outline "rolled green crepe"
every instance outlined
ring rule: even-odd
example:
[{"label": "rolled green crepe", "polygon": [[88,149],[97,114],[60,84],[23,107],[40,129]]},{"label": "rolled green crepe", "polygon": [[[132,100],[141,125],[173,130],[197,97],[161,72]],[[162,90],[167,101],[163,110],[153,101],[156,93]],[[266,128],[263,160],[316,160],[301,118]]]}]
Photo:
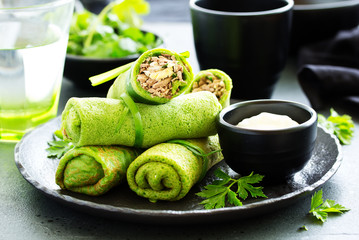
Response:
[{"label": "rolled green crepe", "polygon": [[[183,141],[190,143],[188,148],[186,144],[172,143],[162,143],[148,149],[135,159],[130,165],[127,172],[127,181],[130,188],[140,196],[148,199],[153,202],[160,200],[175,201],[184,197],[189,191],[206,173],[211,167],[223,159],[223,154],[219,152],[220,148],[217,134],[208,138],[194,139],[190,139]],[[205,154],[210,154],[205,158],[195,154],[190,149],[197,146]]]},{"label": "rolled green crepe", "polygon": [[57,169],[55,178],[56,182],[62,189],[66,189],[71,191],[93,196],[101,195],[109,191],[110,189],[119,184],[125,179],[128,166],[138,155],[137,151],[133,149],[116,146],[87,146],[85,147],[75,148],[69,151],[61,158]]},{"label": "rolled green crepe", "polygon": [[184,93],[188,93],[191,84],[193,80],[193,75],[191,66],[183,56],[167,49],[159,48],[156,49],[148,50],[137,59],[128,70],[120,74],[110,88],[107,95],[108,98],[120,99],[122,94],[126,93],[136,102],[151,104],[162,104]]},{"label": "rolled green crepe", "polygon": [[223,108],[230,105],[230,101],[231,91],[233,86],[232,83],[232,79],[224,72],[220,70],[216,69],[209,69],[207,70],[203,70],[196,74],[192,83],[190,92],[205,91],[209,91],[215,94],[221,104]]},{"label": "rolled green crepe", "polygon": [[[216,134],[216,117],[221,110],[221,106],[216,98],[211,92],[202,92],[186,94],[176,98],[165,104],[157,105],[150,105],[137,103],[138,113],[134,118],[123,100],[103,98],[72,98],[68,101],[62,114],[62,122],[61,127],[63,134],[65,140],[69,140],[77,146],[92,145],[116,145],[133,146],[147,148],[159,143],[172,139],[205,137]],[[135,140],[141,137],[141,141]]]}]

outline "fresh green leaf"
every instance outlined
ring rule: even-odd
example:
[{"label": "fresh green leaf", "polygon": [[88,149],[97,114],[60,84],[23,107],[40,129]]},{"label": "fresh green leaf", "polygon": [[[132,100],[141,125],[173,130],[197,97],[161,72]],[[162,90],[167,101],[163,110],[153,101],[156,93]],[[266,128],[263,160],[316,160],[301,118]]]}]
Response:
[{"label": "fresh green leaf", "polygon": [[247,199],[248,195],[248,192],[247,191],[239,181],[237,182],[238,186],[237,190],[236,192],[240,198],[244,200]]},{"label": "fresh green leaf", "polygon": [[121,21],[124,22],[130,23],[130,25],[139,28],[142,24],[142,20],[140,16],[140,15],[144,15],[149,13],[150,9],[150,7],[149,3],[144,0],[123,0],[121,1],[114,1],[118,3],[113,7],[113,13],[116,14]]},{"label": "fresh green leaf", "polygon": [[252,197],[266,197],[262,191],[263,187],[255,187],[251,185],[259,182],[262,181],[262,180],[264,176],[263,175],[255,174],[253,176],[253,172],[248,176],[246,176],[239,179],[238,180],[237,185],[238,183],[238,194],[241,198],[245,200],[248,196],[248,192],[250,193]]},{"label": "fresh green leaf", "polygon": [[323,199],[322,195],[323,195],[322,189],[315,193],[314,193],[311,199],[311,208],[309,212],[310,213],[315,217],[322,222],[323,222],[327,221],[328,215],[328,213],[341,213],[351,210],[339,204],[335,203],[335,201],[333,200],[325,200],[323,203]]},{"label": "fresh green leaf", "polygon": [[339,204],[335,203],[335,201],[333,200],[326,200],[323,204],[322,206],[325,207],[324,211],[329,212],[337,212],[348,211],[351,210]]},{"label": "fresh green leaf", "polygon": [[231,180],[231,178],[219,168],[217,168],[214,172],[214,174],[218,179],[213,182],[214,185],[222,185],[222,186],[230,182]]},{"label": "fresh green leaf", "polygon": [[241,201],[238,198],[236,193],[231,190],[229,190],[228,193],[228,202],[233,205],[237,206],[241,206],[243,205]]},{"label": "fresh green leaf", "polygon": [[248,193],[253,197],[267,197],[263,192],[261,187],[255,187],[251,185],[260,182],[263,178],[263,176],[258,174],[253,174],[253,172],[248,176],[241,177],[237,179],[234,179],[220,169],[219,168],[214,171],[215,176],[220,179],[208,185],[203,188],[205,189],[195,195],[205,198],[207,198],[200,203],[204,205],[205,209],[222,208],[226,206],[226,202],[230,205],[238,206],[242,206],[243,203],[241,202],[240,198],[244,200],[248,197]]},{"label": "fresh green leaf", "polygon": [[145,46],[153,46],[156,41],[156,38],[154,34],[150,32],[147,32],[144,36],[141,41],[142,41]]},{"label": "fresh green leaf", "polygon": [[67,53],[81,56],[103,58],[119,58],[136,54],[141,54],[148,50],[159,46],[162,42],[161,38],[156,38],[153,33],[143,33],[140,29],[142,22],[141,16],[149,13],[150,10],[148,2],[144,0],[117,0],[111,2],[97,15],[86,10],[74,13],[70,28],[68,45],[67,49]]},{"label": "fresh green leaf", "polygon": [[138,43],[130,38],[128,37],[121,37],[119,40],[118,44],[121,49],[127,53],[123,56],[129,55],[136,54],[138,46]]},{"label": "fresh green leaf", "polygon": [[59,130],[61,129],[57,130],[54,132],[54,136],[62,140],[63,140],[63,134],[61,130]]},{"label": "fresh green leaf", "polygon": [[222,193],[228,190],[226,189],[228,188],[221,186],[211,185],[207,185],[203,191],[198,193],[197,195],[206,198],[204,197],[208,197],[209,198]]},{"label": "fresh green leaf", "polygon": [[323,203],[322,194],[323,194],[322,190],[318,190],[320,191],[315,192],[311,199],[311,211],[312,211],[317,208]]},{"label": "fresh green leaf", "polygon": [[144,37],[144,36],[143,32],[138,29],[138,28],[131,27],[126,29],[123,32],[123,36],[126,37],[130,38],[135,41],[141,41]]},{"label": "fresh green leaf", "polygon": [[231,178],[229,177],[231,176],[229,176],[219,168],[217,168],[214,172],[214,174],[215,176],[228,182]]},{"label": "fresh green leaf", "polygon": [[226,196],[228,192],[228,190],[226,187],[223,191],[218,194],[204,200],[201,203],[199,203],[204,205],[205,209],[223,208],[225,206],[225,202]]},{"label": "fresh green leaf", "polygon": [[266,195],[264,195],[263,190],[262,192],[263,187],[255,187],[247,183],[243,184],[242,183],[242,187],[248,191],[251,195],[251,196],[256,198],[257,197],[266,197]]},{"label": "fresh green leaf", "polygon": [[327,221],[327,218],[328,214],[326,212],[317,210],[314,210],[312,213],[314,217],[315,217],[321,221],[323,222]]},{"label": "fresh green leaf", "polygon": [[326,119],[322,114],[318,114],[318,124],[323,127],[336,136],[339,140],[341,144],[346,145],[350,144],[351,140],[354,135],[354,130],[355,126],[354,123],[349,115],[343,114],[345,115],[339,115],[334,109],[330,109],[330,116]]},{"label": "fresh green leaf", "polygon": [[46,150],[48,154],[47,157],[52,158],[56,158],[60,159],[66,152],[70,150],[74,147],[72,143],[67,141],[61,140],[56,140],[52,141],[47,142],[49,146]]},{"label": "fresh green leaf", "polygon": [[74,148],[74,146],[71,142],[64,140],[63,139],[63,135],[61,131],[62,130],[56,130],[53,135],[54,136],[54,140],[52,141],[48,141],[48,143],[49,147],[46,150],[48,154],[47,153],[47,157],[52,158],[56,158],[60,159],[66,152],[73,148]]}]

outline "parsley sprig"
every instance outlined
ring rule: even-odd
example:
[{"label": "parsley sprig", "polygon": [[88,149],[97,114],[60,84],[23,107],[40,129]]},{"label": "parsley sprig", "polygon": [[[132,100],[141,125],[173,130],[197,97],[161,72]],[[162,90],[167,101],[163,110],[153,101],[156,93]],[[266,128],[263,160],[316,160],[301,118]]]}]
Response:
[{"label": "parsley sprig", "polygon": [[330,116],[326,119],[322,114],[318,114],[318,123],[336,136],[337,136],[341,144],[346,145],[350,144],[352,138],[354,134],[354,129],[355,127],[353,122],[351,116],[345,114],[343,115],[339,115],[334,109],[330,109]]},{"label": "parsley sprig", "polygon": [[351,210],[339,204],[335,203],[335,201],[333,200],[328,200],[328,199],[324,201],[322,197],[323,193],[322,189],[312,195],[311,202],[311,208],[309,212],[310,213],[315,217],[322,222],[323,222],[327,221],[328,215],[328,213],[341,213]]},{"label": "parsley sprig", "polygon": [[74,146],[71,142],[63,140],[63,138],[61,133],[62,132],[58,130],[54,132],[54,140],[52,141],[48,141],[48,143],[49,147],[46,150],[48,154],[47,153],[47,157],[52,158],[56,158],[60,159],[65,153],[73,148],[74,148]]},{"label": "parsley sprig", "polygon": [[243,205],[240,198],[244,200],[249,196],[249,194],[253,197],[268,197],[262,192],[263,187],[255,187],[251,185],[259,182],[263,179],[264,175],[255,174],[251,173],[250,175],[241,177],[237,179],[233,179],[219,168],[215,170],[214,175],[220,179],[213,182],[214,183],[204,186],[205,190],[195,194],[206,199],[199,203],[204,205],[205,209],[221,208],[225,207],[227,201],[230,205],[241,206]]},{"label": "parsley sprig", "polygon": [[49,148],[46,149],[47,153],[48,153],[47,157],[52,158],[56,158],[60,159],[65,153],[74,147],[72,143],[62,140],[53,140],[55,141],[50,141],[48,142]]}]

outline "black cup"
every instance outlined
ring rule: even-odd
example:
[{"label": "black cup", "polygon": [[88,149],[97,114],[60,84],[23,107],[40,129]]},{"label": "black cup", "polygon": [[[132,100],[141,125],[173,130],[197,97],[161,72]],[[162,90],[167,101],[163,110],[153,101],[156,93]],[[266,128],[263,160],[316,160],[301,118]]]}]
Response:
[{"label": "black cup", "polygon": [[239,1],[229,0],[190,0],[190,5],[193,31],[195,47],[200,69],[205,69],[216,68],[224,71],[233,79],[233,84],[232,97],[238,99],[251,99],[270,98],[276,84],[285,65],[287,59],[289,47],[291,23],[292,18],[293,0],[243,0]]},{"label": "black cup", "polygon": [[[310,159],[315,145],[317,134],[317,114],[311,107],[296,102],[280,100],[252,100],[233,104],[223,109],[218,116],[217,129],[224,159],[228,166],[236,172],[242,175],[247,175],[252,172],[264,175],[266,183],[278,183],[291,177],[305,166]],[[271,130],[248,129],[235,126],[244,119],[255,116],[263,112],[268,112],[283,115],[287,115],[299,124],[293,127]]]}]

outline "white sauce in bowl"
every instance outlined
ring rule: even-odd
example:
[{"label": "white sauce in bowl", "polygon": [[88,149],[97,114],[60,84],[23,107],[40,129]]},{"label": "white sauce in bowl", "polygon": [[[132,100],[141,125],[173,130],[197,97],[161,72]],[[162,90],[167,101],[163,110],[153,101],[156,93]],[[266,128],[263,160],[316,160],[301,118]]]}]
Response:
[{"label": "white sauce in bowl", "polygon": [[244,128],[248,129],[263,130],[274,130],[292,127],[299,125],[296,121],[293,120],[289,117],[285,115],[274,114],[266,112],[262,112],[262,113],[252,117],[244,119],[236,125],[238,127]]}]

